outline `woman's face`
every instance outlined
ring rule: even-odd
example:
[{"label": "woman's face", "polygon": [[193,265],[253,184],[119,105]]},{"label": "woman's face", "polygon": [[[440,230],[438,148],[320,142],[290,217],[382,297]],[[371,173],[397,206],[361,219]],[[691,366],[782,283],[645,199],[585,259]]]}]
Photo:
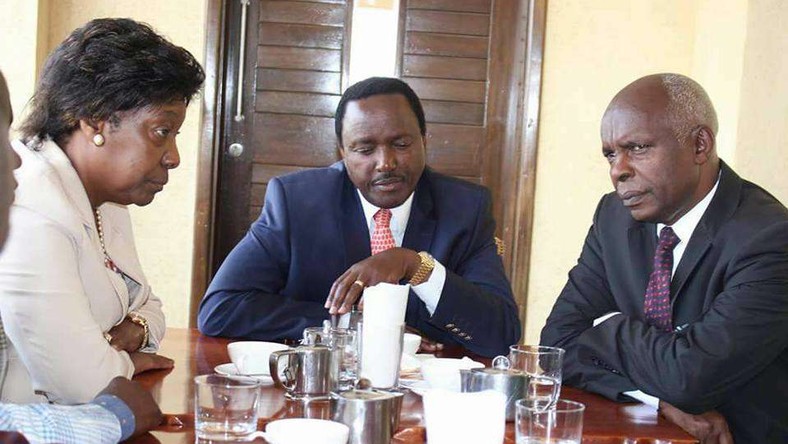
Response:
[{"label": "woman's face", "polygon": [[182,101],[174,101],[167,104],[147,107],[117,114],[118,120],[105,122],[101,132],[105,139],[105,145],[96,148],[89,189],[100,196],[102,201],[109,201],[124,205],[133,204],[142,206],[149,204],[168,181],[168,170],[175,168],[179,165],[180,160],[175,138],[185,118],[186,103]]}]

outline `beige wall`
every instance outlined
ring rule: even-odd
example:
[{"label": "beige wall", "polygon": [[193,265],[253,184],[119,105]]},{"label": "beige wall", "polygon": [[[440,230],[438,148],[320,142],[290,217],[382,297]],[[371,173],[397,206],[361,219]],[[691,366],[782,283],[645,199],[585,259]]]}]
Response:
[{"label": "beige wall", "polygon": [[740,115],[735,163],[738,172],[744,177],[754,181],[768,190],[788,206],[788,109],[788,34],[788,3],[784,0],[759,0],[750,2],[748,16],[748,28],[741,91]]},{"label": "beige wall", "polygon": [[37,70],[36,56],[38,44],[38,29],[39,5],[37,1],[23,0],[0,0],[0,56],[0,67],[9,85],[11,96],[11,101],[17,122],[25,105],[33,92],[36,78]]},{"label": "beige wall", "polygon": [[576,263],[596,205],[602,194],[612,190],[600,151],[599,120],[608,102],[619,89],[642,75],[659,72],[679,72],[694,78],[706,88],[718,111],[721,126],[718,142],[719,154],[744,176],[766,187],[784,202],[788,202],[788,179],[783,172],[788,166],[788,151],[783,144],[788,132],[788,45],[784,31],[788,26],[788,3],[780,0],[665,0],[655,1],[601,0],[591,1],[548,0],[536,192],[536,203],[525,341],[535,342],[555,299],[565,283],[568,270]]},{"label": "beige wall", "polygon": [[[38,49],[48,53],[74,29],[94,18],[105,17],[129,17],[149,24],[173,42],[191,51],[199,61],[204,60],[204,46],[206,11],[206,0],[125,0],[119,1],[87,0],[0,0],[0,27],[4,36],[0,41],[0,64],[14,90],[13,96],[15,109],[19,111],[32,93],[37,70],[35,54]],[[196,178],[196,168],[199,137],[200,98],[190,106],[178,140],[181,157],[181,166],[172,172],[168,186],[146,207],[131,207],[137,246],[142,264],[155,292],[164,302],[168,325],[178,327],[187,327],[190,296]],[[36,31],[36,22],[49,23],[39,37]]]}]

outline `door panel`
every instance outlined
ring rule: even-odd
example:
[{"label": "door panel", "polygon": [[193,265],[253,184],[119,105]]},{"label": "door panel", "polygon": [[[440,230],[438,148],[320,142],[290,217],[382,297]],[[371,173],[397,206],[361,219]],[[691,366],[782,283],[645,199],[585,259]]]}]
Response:
[{"label": "door panel", "polygon": [[[229,129],[225,144],[240,143],[245,147],[242,155],[234,157],[225,152],[220,158],[215,237],[213,260],[214,271],[260,213],[268,181],[277,175],[310,167],[326,166],[338,160],[332,117],[340,96],[348,62],[347,40],[349,33],[346,25],[352,4],[341,0],[323,1],[258,0],[249,2],[245,65],[246,79],[240,95],[245,99],[243,120],[224,118]],[[239,8],[229,3],[228,20],[239,20]],[[231,90],[226,92],[229,101],[239,93]]]}]

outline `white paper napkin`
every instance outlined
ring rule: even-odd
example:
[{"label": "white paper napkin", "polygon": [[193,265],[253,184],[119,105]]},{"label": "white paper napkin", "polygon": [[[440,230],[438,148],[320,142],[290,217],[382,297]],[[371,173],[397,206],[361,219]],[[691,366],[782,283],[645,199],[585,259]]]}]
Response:
[{"label": "white paper napkin", "polygon": [[398,285],[386,283],[379,283],[377,285],[365,288],[363,295],[363,321],[365,325],[400,325],[404,324],[408,295],[410,289],[410,285]]},{"label": "white paper napkin", "polygon": [[380,388],[388,388],[396,386],[398,380],[402,343],[403,324],[395,325],[376,324],[368,325],[365,319],[362,326],[362,341],[361,345],[362,353],[360,371],[360,376],[369,379],[373,387]]},{"label": "white paper napkin", "polygon": [[[469,393],[459,393],[438,389],[426,391],[423,396],[423,402],[427,436],[427,443],[432,444],[462,444],[499,443],[503,442],[505,430],[505,418],[506,398],[504,394],[491,390]],[[458,427],[457,424],[473,424],[473,427]]]}]

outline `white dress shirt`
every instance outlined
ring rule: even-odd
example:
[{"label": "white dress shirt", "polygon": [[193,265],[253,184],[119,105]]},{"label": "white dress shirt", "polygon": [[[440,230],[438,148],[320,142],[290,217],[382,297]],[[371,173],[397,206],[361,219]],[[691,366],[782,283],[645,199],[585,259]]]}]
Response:
[{"label": "white dress shirt", "polygon": [[[440,300],[440,298],[446,279],[446,271],[444,266],[435,259],[435,265],[429,279],[423,283],[412,287],[413,291],[424,303],[430,315],[434,313]],[[408,222],[415,192],[408,197],[404,203],[397,207],[390,209],[392,216],[390,224],[390,228],[397,247],[401,247]],[[380,208],[367,201],[358,189],[357,189],[371,238],[375,228],[374,215]]]}]

